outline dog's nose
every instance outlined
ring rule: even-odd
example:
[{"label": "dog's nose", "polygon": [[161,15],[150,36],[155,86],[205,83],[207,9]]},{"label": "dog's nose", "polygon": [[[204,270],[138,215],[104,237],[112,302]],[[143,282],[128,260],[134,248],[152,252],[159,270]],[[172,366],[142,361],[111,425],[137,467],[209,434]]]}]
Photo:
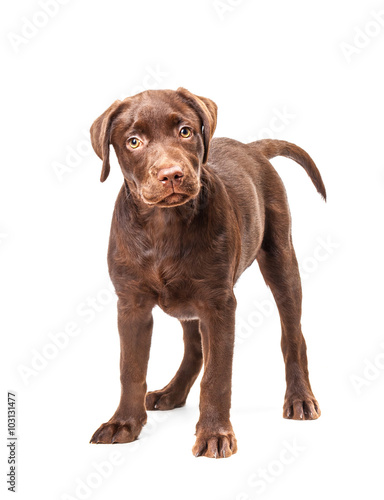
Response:
[{"label": "dog's nose", "polygon": [[164,168],[159,171],[157,175],[158,180],[165,186],[166,186],[172,183],[174,185],[179,185],[184,175],[182,169],[178,166],[174,166],[169,168]]}]

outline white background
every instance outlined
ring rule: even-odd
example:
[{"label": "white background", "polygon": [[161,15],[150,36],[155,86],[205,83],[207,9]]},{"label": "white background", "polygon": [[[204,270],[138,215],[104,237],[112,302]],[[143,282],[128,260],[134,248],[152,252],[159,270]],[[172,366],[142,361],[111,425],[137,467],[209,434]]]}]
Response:
[{"label": "white background", "polygon": [[[376,12],[384,19],[384,3],[372,1],[255,1],[223,0],[224,11],[213,1],[69,1],[45,20],[37,0],[2,3],[2,144],[0,232],[2,366],[1,415],[2,437],[2,491],[6,491],[6,390],[18,391],[18,496],[23,499],[109,498],[243,500],[259,498],[379,498],[382,492],[384,354],[383,307],[383,88],[384,22],[374,21]],[[199,383],[195,385],[185,407],[171,412],[149,413],[149,424],[136,444],[111,446],[87,444],[96,427],[111,417],[119,401],[119,352],[115,299],[110,293],[106,259],[110,220],[122,177],[114,155],[110,178],[103,185],[99,181],[101,163],[89,146],[88,130],[93,121],[115,100],[151,87],[176,89],[179,85],[214,100],[220,109],[216,137],[227,136],[246,142],[267,136],[292,141],[310,152],[322,174],[330,200],[325,205],[300,166],[284,158],[272,160],[286,184],[292,214],[294,242],[303,277],[303,330],[307,341],[311,384],[323,411],[320,420],[312,422],[287,421],[281,417],[285,386],[278,313],[256,265],[247,271],[236,288],[239,306],[233,384],[232,422],[238,439],[239,453],[227,460],[195,459],[191,452],[198,413]],[[162,388],[174,374],[182,356],[181,327],[157,309],[147,384],[150,390]],[[76,323],[78,335],[69,339],[66,347],[50,351],[51,335],[63,332],[69,323]],[[54,357],[26,377],[21,375],[44,351]],[[27,20],[46,25],[26,31],[30,39],[19,45],[9,39],[25,31]],[[96,472],[95,464],[114,459],[114,465],[104,465],[104,477]],[[90,314],[89,299],[95,298],[98,311]],[[67,165],[63,175],[57,175],[58,164]]]}]

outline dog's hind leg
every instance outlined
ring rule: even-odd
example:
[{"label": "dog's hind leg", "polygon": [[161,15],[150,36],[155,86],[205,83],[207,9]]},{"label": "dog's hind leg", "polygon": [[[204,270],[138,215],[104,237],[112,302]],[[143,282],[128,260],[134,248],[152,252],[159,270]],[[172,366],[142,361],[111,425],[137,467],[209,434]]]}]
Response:
[{"label": "dog's hind leg", "polygon": [[184,349],[184,356],[180,366],[176,374],[166,387],[160,390],[148,392],[146,396],[146,410],[168,410],[179,407],[184,406],[187,396],[201,369],[203,360],[202,356],[201,337],[199,327],[199,320],[193,320],[191,321],[180,321],[183,327]]},{"label": "dog's hind leg", "polygon": [[271,289],[278,307],[282,329],[282,338],[281,345],[285,364],[287,386],[283,411],[283,418],[302,420],[317,419],[320,415],[319,405],[314,396],[310,386],[307,363],[306,344],[301,329],[301,315],[302,293],[299,271],[291,237],[289,212],[282,204],[279,210],[267,210],[266,229],[263,244],[257,255],[257,260],[266,283]]}]

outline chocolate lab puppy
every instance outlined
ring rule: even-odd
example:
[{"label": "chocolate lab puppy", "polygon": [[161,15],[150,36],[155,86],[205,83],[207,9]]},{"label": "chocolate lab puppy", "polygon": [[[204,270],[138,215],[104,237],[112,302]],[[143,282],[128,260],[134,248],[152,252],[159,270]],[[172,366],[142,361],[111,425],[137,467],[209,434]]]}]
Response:
[{"label": "chocolate lab puppy", "polygon": [[[108,253],[109,272],[118,297],[118,325],[121,347],[121,400],[115,414],[94,433],[91,443],[127,443],[135,440],[146,422],[146,410],[170,410],[184,405],[188,394],[203,365],[205,370],[201,381],[200,412],[193,452],[196,456],[229,457],[238,450],[230,419],[232,362],[234,345],[236,300],[233,289],[238,278],[256,259],[277,303],[282,325],[282,349],[285,363],[287,386],[283,411],[284,418],[300,420],[318,419],[321,410],[312,392],[308,376],[306,345],[300,326],[302,296],[299,272],[291,237],[291,221],[285,190],[280,178],[268,160],[279,155],[293,159],[303,167],[325,200],[326,192],[319,172],[309,155],[296,145],[280,140],[262,140],[247,144],[225,138],[212,139],[216,127],[217,106],[209,99],[195,95],[180,87],[176,90],[150,90],[114,103],[92,124],[91,135],[93,148],[102,161],[101,181],[105,182],[110,172],[109,155],[110,143],[114,147],[125,180],[117,199],[113,216]],[[185,348],[183,360],[173,379],[161,390],[147,392],[146,377],[153,323],[152,310],[156,305],[182,323]]]}]

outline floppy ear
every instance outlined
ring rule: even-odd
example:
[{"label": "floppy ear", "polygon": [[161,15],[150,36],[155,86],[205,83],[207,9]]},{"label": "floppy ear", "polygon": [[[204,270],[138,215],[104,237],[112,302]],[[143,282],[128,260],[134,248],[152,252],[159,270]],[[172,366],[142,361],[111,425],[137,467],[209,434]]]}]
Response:
[{"label": "floppy ear", "polygon": [[92,125],[90,130],[91,138],[91,142],[94,150],[99,157],[103,161],[100,181],[103,182],[107,179],[110,171],[109,156],[109,152],[111,128],[113,120],[117,114],[121,101],[117,100],[98,118],[95,121]]},{"label": "floppy ear", "polygon": [[202,121],[203,125],[204,154],[203,160],[203,164],[205,164],[207,160],[209,151],[209,145],[215,130],[217,122],[217,105],[210,99],[193,94],[186,89],[180,87],[176,91],[186,103],[190,105],[199,115]]}]

